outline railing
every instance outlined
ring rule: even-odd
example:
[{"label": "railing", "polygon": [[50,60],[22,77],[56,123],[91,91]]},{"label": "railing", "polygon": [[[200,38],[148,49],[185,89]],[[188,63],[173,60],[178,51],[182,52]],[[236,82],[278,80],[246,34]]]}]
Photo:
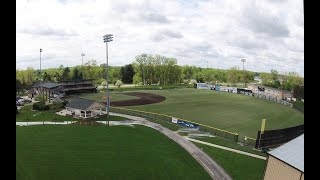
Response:
[{"label": "railing", "polygon": [[[236,133],[217,128],[198,123],[192,121],[163,114],[148,112],[130,109],[117,107],[112,107],[111,106],[110,111],[114,112],[119,113],[136,116],[142,117],[148,119],[156,119],[172,123],[172,118],[188,123],[190,123],[198,127],[199,130],[204,132],[208,132],[212,134],[213,135],[222,137],[233,140],[233,141],[238,142],[239,138],[239,137],[238,133]],[[178,125],[182,125],[180,124],[178,123]]]},{"label": "railing", "polygon": [[243,140],[243,143],[247,145],[252,146],[254,147],[256,144],[256,139],[254,138],[250,138],[252,137],[245,136]]}]

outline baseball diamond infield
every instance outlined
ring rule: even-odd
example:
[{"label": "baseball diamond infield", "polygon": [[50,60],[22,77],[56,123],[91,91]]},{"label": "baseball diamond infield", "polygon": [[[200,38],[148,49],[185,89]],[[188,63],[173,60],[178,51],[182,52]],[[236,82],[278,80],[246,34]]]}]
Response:
[{"label": "baseball diamond infield", "polygon": [[[138,92],[127,92],[125,93],[120,93],[122,94],[132,96],[136,96],[141,98],[137,99],[124,100],[116,101],[111,101],[111,106],[132,106],[141,105],[158,103],[166,100],[166,97],[160,95],[148,93]],[[105,102],[102,103],[106,104]]]}]

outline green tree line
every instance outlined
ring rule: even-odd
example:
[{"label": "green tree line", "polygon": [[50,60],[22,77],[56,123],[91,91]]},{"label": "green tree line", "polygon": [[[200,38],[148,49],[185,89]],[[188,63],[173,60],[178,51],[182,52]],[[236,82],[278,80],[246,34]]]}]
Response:
[{"label": "green tree line", "polygon": [[[249,82],[253,82],[255,75],[260,75],[263,85],[292,91],[295,85],[303,86],[304,80],[296,73],[292,72],[282,75],[281,75],[275,70],[271,70],[271,73],[259,73],[248,71],[242,71],[236,66],[226,70],[222,69],[208,68],[203,68],[194,66],[184,65],[182,66],[177,64],[177,59],[158,55],[141,54],[141,55],[136,56],[132,63],[124,66],[108,66],[109,76],[109,83],[115,84],[119,80],[126,84],[135,84],[148,85],[157,84],[161,85],[196,82],[205,82],[213,84],[220,83],[230,83],[234,86],[238,83]],[[43,69],[41,72],[30,67],[24,70],[16,70],[17,88],[17,92],[21,89],[28,89],[36,82],[40,80],[46,81],[57,82],[66,80],[85,79],[93,79],[96,85],[102,85],[106,84],[106,64],[102,64],[98,65],[96,60],[89,60],[89,61],[82,66],[82,65],[71,67],[65,67],[61,65],[57,68],[53,68]]]}]

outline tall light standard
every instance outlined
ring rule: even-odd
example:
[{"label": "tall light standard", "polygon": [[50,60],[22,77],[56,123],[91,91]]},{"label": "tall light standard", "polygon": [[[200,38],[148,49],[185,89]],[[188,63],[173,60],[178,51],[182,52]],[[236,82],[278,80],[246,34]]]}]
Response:
[{"label": "tall light standard", "polygon": [[242,60],[241,58],[241,62],[243,62],[243,72],[244,86],[245,89],[246,85],[245,79],[246,81],[245,77],[244,66],[244,62],[247,60],[243,58]]},{"label": "tall light standard", "polygon": [[40,76],[41,74],[41,55],[42,49],[40,47]]},{"label": "tall light standard", "polygon": [[82,67],[83,65],[83,56],[85,56],[85,54],[83,53],[81,53],[82,59]]},{"label": "tall light standard", "polygon": [[142,72],[143,76],[143,85],[145,85],[145,77],[144,68],[147,56],[147,54],[142,54],[143,59],[144,57],[143,62]]},{"label": "tall light standard", "polygon": [[110,102],[109,92],[108,85],[108,42],[114,41],[113,40],[113,35],[111,34],[107,34],[103,36],[103,39],[106,44],[106,79],[107,93],[106,91],[107,97],[107,106],[106,111],[108,116],[109,116]]}]

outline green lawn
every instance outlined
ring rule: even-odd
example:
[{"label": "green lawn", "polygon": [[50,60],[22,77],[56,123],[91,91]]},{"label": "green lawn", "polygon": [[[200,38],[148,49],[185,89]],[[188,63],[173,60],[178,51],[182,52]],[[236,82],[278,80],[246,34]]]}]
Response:
[{"label": "green lawn", "polygon": [[[76,121],[79,120],[68,116],[61,116],[54,113],[57,112],[53,110],[39,111],[32,111],[32,105],[27,105],[29,106],[23,106],[19,112],[16,116],[16,121],[19,122],[24,122],[29,121],[27,122],[38,121]],[[108,120],[111,121],[126,120],[126,118],[115,116],[111,116],[108,118],[104,117],[93,119],[96,121],[104,121]]]},{"label": "green lawn", "polygon": [[293,108],[294,108],[302,112],[304,112],[304,102],[302,101],[291,101],[292,105],[293,103]]},{"label": "green lawn", "polygon": [[194,144],[200,148],[216,161],[234,180],[261,180],[263,175],[265,164],[266,161],[260,159],[254,158],[244,155],[228,151],[212,147],[202,144],[193,142]]},{"label": "green lawn", "polygon": [[98,179],[171,179],[211,179],[209,175],[199,163],[186,151],[176,143],[159,132],[147,127],[137,126],[132,127],[122,126],[80,126],[70,125],[66,126],[52,125],[43,125],[39,126],[16,126],[16,179],[21,180],[31,179],[34,180],[57,179],[79,180]]},{"label": "green lawn", "polygon": [[247,146],[242,146],[236,143],[237,142],[230,141],[217,137],[200,137],[196,138],[192,138],[195,139],[206,142],[218,145],[235,149],[250,153],[262,156],[267,156],[266,154],[256,150]]},{"label": "green lawn", "polygon": [[153,93],[165,96],[167,99],[164,101],[159,103],[139,106],[128,106],[127,108],[135,109],[152,112],[160,113],[182,118],[196,122],[238,133],[241,138],[248,136],[256,138],[257,132],[260,128],[262,119],[267,119],[266,124],[266,129],[273,129],[284,128],[299,125],[304,123],[304,114],[294,109],[275,102],[244,95],[208,90],[201,90],[189,88],[184,88],[182,89],[158,90],[149,90],[139,91],[142,92]]}]

